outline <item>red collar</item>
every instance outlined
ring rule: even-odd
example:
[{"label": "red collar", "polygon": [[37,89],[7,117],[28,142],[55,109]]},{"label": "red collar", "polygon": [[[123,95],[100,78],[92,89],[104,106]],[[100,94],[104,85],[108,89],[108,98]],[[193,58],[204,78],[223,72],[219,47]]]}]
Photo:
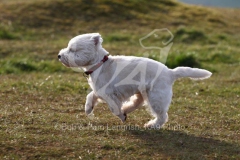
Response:
[{"label": "red collar", "polygon": [[89,75],[99,68],[102,64],[108,60],[108,55],[105,55],[103,59],[97,64],[95,65],[87,71],[83,73],[85,73],[85,75]]}]

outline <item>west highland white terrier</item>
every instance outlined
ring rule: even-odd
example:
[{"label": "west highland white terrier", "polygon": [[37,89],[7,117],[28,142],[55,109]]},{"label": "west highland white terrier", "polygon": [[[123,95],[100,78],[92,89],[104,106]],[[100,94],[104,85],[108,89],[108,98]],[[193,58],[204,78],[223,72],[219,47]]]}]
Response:
[{"label": "west highland white terrier", "polygon": [[85,109],[86,114],[92,113],[94,106],[97,104],[98,100],[102,100],[106,102],[113,114],[119,117],[123,122],[127,119],[127,114],[133,111],[143,105],[143,103],[147,103],[153,116],[156,117],[145,124],[145,127],[160,128],[168,119],[168,114],[167,114],[172,97],[172,87],[175,80],[182,77],[189,77],[192,79],[205,79],[210,77],[212,73],[206,70],[196,68],[184,67],[178,67],[174,69],[170,69],[162,63],[151,59],[131,56],[108,56],[109,53],[102,47],[103,40],[99,33],[91,33],[77,36],[71,39],[66,48],[61,50],[58,55],[58,58],[65,66],[73,68],[83,68],[84,74],[89,75],[88,82],[92,90],[87,96],[86,100]]}]

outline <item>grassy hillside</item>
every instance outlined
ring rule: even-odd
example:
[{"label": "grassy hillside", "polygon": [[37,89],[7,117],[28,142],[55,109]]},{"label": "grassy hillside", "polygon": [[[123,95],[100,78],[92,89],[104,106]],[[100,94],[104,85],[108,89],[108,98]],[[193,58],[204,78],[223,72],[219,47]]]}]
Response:
[{"label": "grassy hillside", "polygon": [[[135,1],[111,0],[84,0],[80,1],[54,0],[37,0],[33,1],[3,0],[0,4],[0,132],[0,157],[6,159],[20,158],[25,159],[72,159],[196,159],[240,159],[240,153],[240,73],[240,10],[234,9],[205,8],[191,5],[185,5],[176,1],[166,0],[151,1],[143,0]],[[188,79],[182,79],[177,81],[174,86],[174,96],[169,112],[169,121],[162,130],[147,130],[142,127],[151,117],[146,111],[144,107],[129,115],[127,122],[123,124],[111,114],[106,104],[101,104],[95,108],[95,118],[85,116],[84,109],[85,98],[89,90],[87,80],[79,73],[64,67],[57,59],[58,51],[67,46],[68,41],[74,36],[85,33],[94,32],[99,32],[104,39],[103,46],[112,55],[126,55],[145,56],[160,61],[158,50],[145,50],[139,45],[139,40],[155,29],[167,28],[174,34],[173,45],[169,53],[166,65],[172,68],[180,65],[197,66],[212,71],[213,75],[210,79],[202,81],[192,81]],[[163,33],[160,40],[150,39],[145,44],[164,47],[161,42],[169,38],[169,34]]]}]

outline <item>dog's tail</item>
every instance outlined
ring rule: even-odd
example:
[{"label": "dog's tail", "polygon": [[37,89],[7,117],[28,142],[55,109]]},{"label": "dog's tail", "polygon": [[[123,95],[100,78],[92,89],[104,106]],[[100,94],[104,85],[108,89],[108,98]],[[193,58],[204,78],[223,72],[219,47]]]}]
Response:
[{"label": "dog's tail", "polygon": [[179,78],[186,77],[188,77],[195,80],[200,80],[208,78],[212,75],[212,73],[206,70],[202,69],[195,68],[185,67],[178,67],[174,69],[173,68],[172,73],[173,73],[174,81]]}]

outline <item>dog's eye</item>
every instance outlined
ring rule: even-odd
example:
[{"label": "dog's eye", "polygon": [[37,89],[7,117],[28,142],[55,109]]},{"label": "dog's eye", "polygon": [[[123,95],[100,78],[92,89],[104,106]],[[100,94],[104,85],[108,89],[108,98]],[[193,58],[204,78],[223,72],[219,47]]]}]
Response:
[{"label": "dog's eye", "polygon": [[71,52],[75,52],[75,51],[73,48],[69,48],[70,53]]}]

